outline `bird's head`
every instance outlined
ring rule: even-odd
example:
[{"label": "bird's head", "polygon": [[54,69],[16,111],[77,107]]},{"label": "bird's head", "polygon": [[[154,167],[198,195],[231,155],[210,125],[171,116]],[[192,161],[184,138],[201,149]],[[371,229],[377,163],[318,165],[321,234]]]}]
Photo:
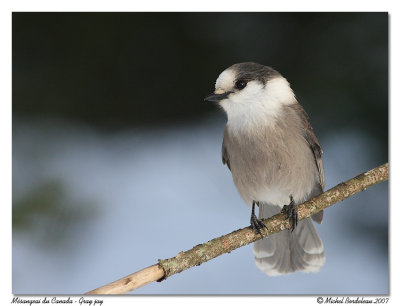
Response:
[{"label": "bird's head", "polygon": [[266,122],[273,122],[274,118],[279,115],[283,105],[296,103],[295,97],[290,85],[284,77],[278,72],[270,67],[251,62],[237,63],[223,71],[216,80],[215,89],[214,93],[206,97],[205,101],[217,102],[224,110],[227,114],[228,118],[228,124],[233,121],[242,120],[248,123],[262,120]]}]

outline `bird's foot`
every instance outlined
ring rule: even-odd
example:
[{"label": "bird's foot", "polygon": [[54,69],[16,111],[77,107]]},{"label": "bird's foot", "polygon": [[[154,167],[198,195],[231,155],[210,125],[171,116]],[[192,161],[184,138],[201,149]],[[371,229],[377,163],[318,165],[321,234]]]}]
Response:
[{"label": "bird's foot", "polygon": [[266,228],[267,230],[267,226],[261,220],[257,218],[254,211],[255,211],[255,204],[259,205],[259,203],[255,201],[253,201],[252,207],[252,211],[250,220],[251,228],[261,235],[262,239],[263,237],[263,235],[261,231],[262,228]]},{"label": "bird's foot", "polygon": [[287,215],[286,219],[290,219],[291,221],[291,229],[292,233],[293,231],[297,225],[298,221],[298,218],[297,207],[295,204],[292,196],[290,196],[290,204],[288,205],[284,205],[284,206],[281,212]]}]

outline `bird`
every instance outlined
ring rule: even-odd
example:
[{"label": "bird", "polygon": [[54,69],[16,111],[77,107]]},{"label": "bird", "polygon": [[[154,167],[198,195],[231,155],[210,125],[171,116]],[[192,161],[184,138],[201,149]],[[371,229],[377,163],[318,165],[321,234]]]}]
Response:
[{"label": "bird", "polygon": [[[323,217],[323,210],[299,222],[296,205],[314,197],[323,192],[325,182],[322,158],[322,148],[312,128],[308,114],[299,103],[288,81],[276,69],[253,62],[244,62],[235,64],[224,70],[217,78],[214,92],[203,100],[210,102],[214,102],[225,111],[227,118],[222,145],[222,162],[230,169],[235,186],[244,202],[252,208],[250,222],[252,229],[262,236],[262,228],[267,226],[261,221],[281,212],[285,213],[291,224],[291,228],[256,241],[252,247],[256,266],[268,276],[278,276],[298,271],[307,272],[318,272],[325,263],[324,246],[311,220],[321,225]],[[255,206],[258,206],[259,218],[255,214]]]}]

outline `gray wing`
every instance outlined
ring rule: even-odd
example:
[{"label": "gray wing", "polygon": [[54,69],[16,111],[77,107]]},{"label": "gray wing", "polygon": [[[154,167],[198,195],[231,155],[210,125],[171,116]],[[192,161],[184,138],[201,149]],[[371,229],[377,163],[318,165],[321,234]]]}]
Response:
[{"label": "gray wing", "polygon": [[222,161],[224,165],[226,164],[230,171],[231,168],[230,167],[229,157],[227,147],[226,145],[228,137],[229,137],[228,134],[227,128],[225,126],[223,142],[222,147]]},{"label": "gray wing", "polygon": [[[311,194],[310,193],[310,198],[314,197],[318,195],[323,192],[325,185],[325,181],[323,164],[322,159],[322,148],[314,132],[312,127],[307,113],[299,103],[294,103],[296,104],[291,105],[299,116],[300,118],[303,131],[304,138],[308,143],[313,153],[318,170],[319,174],[319,184],[315,186]],[[323,217],[323,210],[311,216],[313,220],[318,223],[321,224]]]},{"label": "gray wing", "polygon": [[308,143],[314,155],[317,167],[319,172],[319,176],[321,191],[323,191],[325,184],[324,172],[322,160],[322,148],[316,136],[310,123],[309,117],[303,107],[298,103],[290,105],[295,109],[296,113],[300,116],[302,127],[303,125],[303,133],[304,137]]}]

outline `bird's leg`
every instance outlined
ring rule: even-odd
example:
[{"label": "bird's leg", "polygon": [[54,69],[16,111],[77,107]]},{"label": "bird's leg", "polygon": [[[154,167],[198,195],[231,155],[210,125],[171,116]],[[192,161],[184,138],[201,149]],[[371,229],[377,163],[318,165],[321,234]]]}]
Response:
[{"label": "bird's leg", "polygon": [[255,205],[259,206],[259,203],[255,201],[253,201],[252,208],[251,216],[250,220],[251,228],[254,230],[263,237],[261,230],[263,227],[267,228],[267,227],[261,220],[256,217],[255,212]]},{"label": "bird's leg", "polygon": [[291,230],[293,233],[293,231],[297,225],[298,221],[298,217],[297,208],[294,202],[292,195],[290,197],[290,204],[288,205],[284,205],[284,206],[281,212],[286,214],[287,216],[286,220],[287,219],[289,218],[292,222]]}]

